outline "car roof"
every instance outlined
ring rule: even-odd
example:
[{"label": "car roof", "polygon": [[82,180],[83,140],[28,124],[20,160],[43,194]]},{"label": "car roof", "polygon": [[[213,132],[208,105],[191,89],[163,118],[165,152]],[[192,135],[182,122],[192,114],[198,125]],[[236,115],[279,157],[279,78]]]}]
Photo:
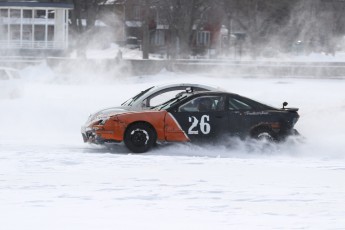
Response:
[{"label": "car roof", "polygon": [[189,86],[203,88],[211,90],[216,90],[220,89],[220,88],[216,86],[212,86],[200,84],[190,83],[174,83],[170,84],[163,84],[155,86],[154,87],[154,88],[159,89],[164,89],[174,87],[183,86],[181,87],[185,86],[187,87]]},{"label": "car roof", "polygon": [[131,106],[134,107],[138,106],[136,105],[141,105],[142,101],[151,96],[161,91],[163,91],[170,88],[181,87],[187,87],[204,88],[205,90],[212,91],[217,91],[221,89],[218,87],[211,86],[199,84],[189,83],[173,83],[171,84],[165,84],[154,86],[150,88],[137,99],[133,102]]},{"label": "car roof", "polygon": [[[175,83],[171,84],[164,84],[151,87],[151,89],[146,92],[139,97],[144,99],[156,93],[166,89],[177,87],[189,87],[204,88],[210,91],[218,91],[219,88],[211,86],[203,85],[199,84],[187,83]],[[139,99],[135,102],[138,103]]]},{"label": "car roof", "polygon": [[211,94],[213,95],[217,94],[215,95],[220,94],[224,94],[236,96],[241,96],[238,94],[225,91],[214,91],[210,90],[212,91],[195,91],[189,94],[194,95],[207,95]]}]

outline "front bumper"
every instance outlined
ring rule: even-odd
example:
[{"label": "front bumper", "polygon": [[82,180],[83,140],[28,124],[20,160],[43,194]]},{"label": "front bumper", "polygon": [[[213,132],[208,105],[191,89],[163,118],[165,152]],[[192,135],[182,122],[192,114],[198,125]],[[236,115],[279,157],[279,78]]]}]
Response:
[{"label": "front bumper", "polygon": [[[97,135],[96,130],[89,127],[82,126],[84,127],[81,128],[81,132],[83,140],[85,143],[100,144],[106,144],[119,143],[122,141],[112,140],[114,139],[108,140],[110,139],[105,139]],[[112,131],[109,132],[112,133]]]},{"label": "front bumper", "polygon": [[84,127],[81,128],[81,132],[83,140],[86,143],[93,143],[98,144],[100,140],[96,140],[98,139],[96,134],[95,131],[90,128],[82,126]]}]

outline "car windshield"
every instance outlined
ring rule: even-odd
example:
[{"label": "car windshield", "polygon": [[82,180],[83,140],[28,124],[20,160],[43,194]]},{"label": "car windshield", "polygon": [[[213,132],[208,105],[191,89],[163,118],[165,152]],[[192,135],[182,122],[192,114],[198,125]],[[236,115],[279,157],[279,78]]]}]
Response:
[{"label": "car windshield", "polygon": [[188,97],[188,94],[178,94],[177,96],[159,105],[155,106],[150,109],[154,110],[165,110],[169,108],[178,102]]},{"label": "car windshield", "polygon": [[122,102],[121,106],[132,106],[133,103],[137,100],[143,95],[149,91],[153,88],[155,88],[153,87],[155,86],[151,87],[143,91],[142,91],[138,94],[131,98],[127,100],[123,103]]}]

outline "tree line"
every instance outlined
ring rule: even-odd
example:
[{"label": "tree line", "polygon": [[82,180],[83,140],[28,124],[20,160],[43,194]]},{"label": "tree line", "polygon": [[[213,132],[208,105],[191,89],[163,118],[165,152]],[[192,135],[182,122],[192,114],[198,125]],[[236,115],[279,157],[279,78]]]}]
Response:
[{"label": "tree line", "polygon": [[[272,47],[272,49],[286,52],[303,47],[307,51],[312,52],[323,51],[334,53],[337,48],[337,39],[343,37],[345,33],[345,1],[341,0],[136,0],[142,7],[143,15],[142,19],[143,33],[143,48],[145,52],[145,44],[149,41],[148,34],[149,21],[148,12],[153,8],[159,12],[160,17],[169,28],[170,37],[173,39],[178,39],[180,48],[180,55],[188,55],[190,52],[190,42],[195,39],[193,31],[202,27],[206,21],[215,21],[221,23],[227,30],[229,39],[234,32],[241,31],[245,36],[244,46],[255,56],[260,54],[262,47]],[[81,24],[77,22],[83,18],[86,20],[86,29],[92,28],[102,12],[100,8],[106,4],[109,5],[123,4],[125,0],[73,0],[75,7],[72,14],[72,28],[79,33],[84,33]],[[213,14],[209,14],[209,12],[217,12]]]}]

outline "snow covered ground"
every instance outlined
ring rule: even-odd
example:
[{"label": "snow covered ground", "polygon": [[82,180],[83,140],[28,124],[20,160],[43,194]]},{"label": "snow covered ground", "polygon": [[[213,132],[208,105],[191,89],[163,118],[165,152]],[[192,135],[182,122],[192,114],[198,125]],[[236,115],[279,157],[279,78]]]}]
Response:
[{"label": "snow covered ground", "polygon": [[[339,79],[241,78],[234,76],[192,75],[163,72],[153,76],[128,77],[112,76],[87,76],[77,73],[58,77],[45,65],[23,69],[24,85],[19,98],[0,98],[0,228],[8,230],[55,230],[162,229],[341,229],[345,229],[345,91],[345,81]],[[159,147],[148,153],[139,155],[131,154],[122,146],[112,151],[107,149],[82,143],[80,127],[86,120],[89,114],[101,108],[117,105],[149,86],[175,82],[188,82],[215,85],[278,107],[286,100],[291,107],[299,107],[301,117],[296,127],[305,138],[301,143],[293,139],[281,144],[264,149],[254,143],[231,140],[222,146],[197,146],[190,144],[171,144]]]}]

